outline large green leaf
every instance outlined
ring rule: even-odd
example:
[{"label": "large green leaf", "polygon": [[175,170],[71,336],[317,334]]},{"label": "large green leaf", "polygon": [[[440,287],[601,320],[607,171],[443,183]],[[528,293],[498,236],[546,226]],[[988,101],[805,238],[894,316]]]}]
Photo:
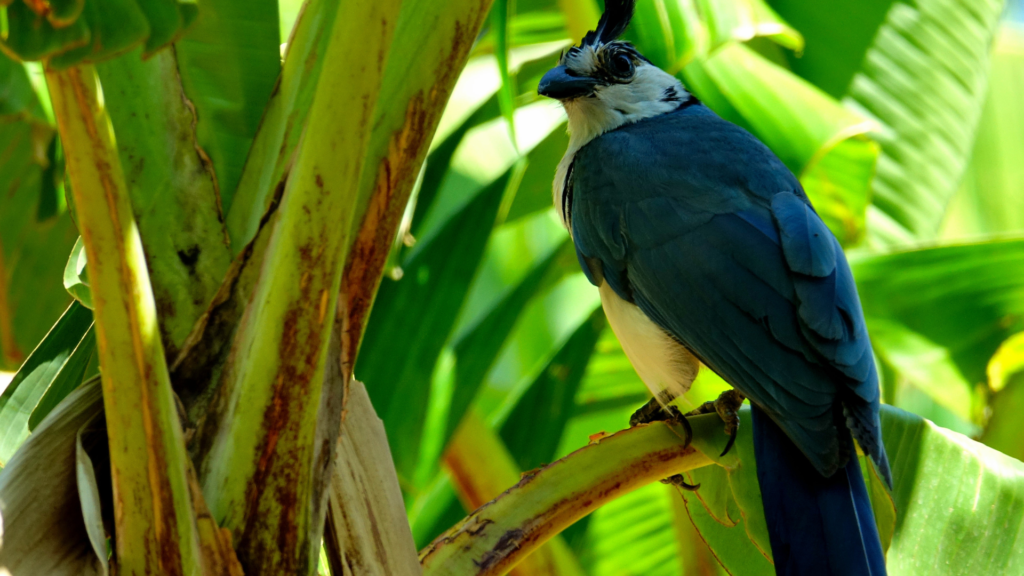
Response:
[{"label": "large green leaf", "polygon": [[229,211],[252,142],[281,69],[277,2],[273,0],[209,0],[204,2],[198,18],[194,25],[176,45],[178,65],[185,92],[195,109],[197,120],[196,130],[199,146],[212,161],[223,209]]},{"label": "large green leaf", "polygon": [[669,576],[687,573],[682,571],[682,563],[686,560],[680,556],[673,530],[672,502],[677,496],[665,486],[654,483],[607,504],[592,514],[587,528],[586,545],[583,556],[588,562],[589,574],[596,576]]},{"label": "large green leaf", "polygon": [[50,332],[28,358],[0,397],[0,464],[5,465],[30,433],[29,421],[40,400],[52,386],[65,390],[72,389],[80,382],[91,353],[90,347],[93,318],[92,311],[74,301]]},{"label": "large green leaf", "polygon": [[[1024,532],[1024,464],[987,447],[907,413],[885,409],[882,431],[893,472],[897,524],[887,559],[890,574],[970,575],[975,574],[1020,574],[1024,569],[1024,549],[1019,544],[1020,535]],[[960,479],[954,483],[945,479]]]},{"label": "large green leaf", "polygon": [[[945,430],[920,417],[883,405],[881,429],[895,480],[892,505],[873,470],[869,472],[870,494],[884,544],[888,544],[887,563],[890,574],[922,574],[953,575],[1018,573],[1024,561],[1024,553],[1016,543],[1024,524],[1024,464],[958,434]],[[762,552],[766,554],[767,534],[760,528],[751,532],[749,522],[763,521],[751,443],[743,437],[736,445],[738,458],[727,466],[729,494],[721,492],[726,475],[716,467],[699,469],[688,474],[691,479],[701,481],[702,489],[685,495],[692,520],[731,574],[761,574],[771,569]],[[698,447],[707,436],[695,427]],[[945,482],[950,478],[959,478],[959,482]],[[892,517],[893,503],[897,514]]]},{"label": "large green leaf", "polygon": [[883,147],[873,187],[875,210],[870,211],[871,243],[878,246],[897,245],[936,237],[947,205],[962,178],[972,146],[986,86],[990,46],[1004,2],[1000,0],[918,0],[912,3],[894,2],[849,89],[848,102],[860,112],[878,121],[882,128],[874,134]]},{"label": "large green leaf", "polygon": [[980,122],[972,156],[961,187],[951,202],[943,224],[942,236],[947,239],[968,237],[991,233],[1018,233],[1024,231],[1024,158],[1024,144],[1019,137],[1024,131],[1024,109],[1021,105],[1020,95],[1024,89],[1024,30],[1018,25],[1004,25],[998,36],[992,58],[988,94]]},{"label": "large green leaf", "polygon": [[99,64],[97,68],[117,139],[117,145],[145,254],[167,356],[173,358],[220,286],[232,260],[216,190],[213,165],[196,152],[196,112],[186,105],[175,56],[172,51],[162,51],[143,61],[137,53]]},{"label": "large green leaf", "polygon": [[52,69],[66,68],[78,64],[96,62],[119,54],[141,45],[147,56],[174,40],[195,18],[197,11],[195,0],[71,0],[42,3],[16,2],[7,8],[6,36],[0,39],[9,51],[22,60],[48,59],[47,65]]}]

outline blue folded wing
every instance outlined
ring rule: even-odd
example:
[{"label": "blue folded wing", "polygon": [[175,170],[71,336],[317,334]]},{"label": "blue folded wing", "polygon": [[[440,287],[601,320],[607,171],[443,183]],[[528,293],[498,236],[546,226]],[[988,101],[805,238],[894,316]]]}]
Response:
[{"label": "blue folded wing", "polygon": [[850,457],[843,422],[877,463],[885,460],[878,430],[878,387],[872,354],[853,279],[841,248],[809,204],[796,179],[766,147],[742,129],[723,121],[702,106],[628,126],[597,138],[577,153],[571,182],[572,206],[571,229],[581,261],[601,271],[591,281],[606,281],[623,298],[633,302],[716,372],[760,406],[786,433],[822,474],[831,475]]}]

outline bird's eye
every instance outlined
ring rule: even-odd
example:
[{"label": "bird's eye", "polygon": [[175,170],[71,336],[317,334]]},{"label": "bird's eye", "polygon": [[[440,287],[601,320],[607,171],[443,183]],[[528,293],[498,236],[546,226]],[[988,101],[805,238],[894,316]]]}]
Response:
[{"label": "bird's eye", "polygon": [[632,59],[627,54],[621,53],[614,56],[613,57],[610,62],[611,70],[616,77],[625,78],[631,77],[634,71],[634,65]]}]

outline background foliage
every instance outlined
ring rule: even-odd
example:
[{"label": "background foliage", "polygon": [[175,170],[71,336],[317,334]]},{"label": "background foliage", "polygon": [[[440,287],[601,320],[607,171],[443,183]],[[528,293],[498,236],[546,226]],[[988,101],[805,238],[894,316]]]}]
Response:
[{"label": "background foliage", "polygon": [[[885,401],[1024,460],[1024,441],[1015,416],[1024,410],[1024,155],[1024,34],[1020,4],[986,0],[641,0],[628,38],[717,112],[757,134],[799,176],[818,210],[850,255],[883,378]],[[592,434],[624,428],[630,413],[648,398],[604,320],[596,293],[581,274],[567,237],[550,208],[551,175],[567,144],[564,115],[557,104],[536,97],[537,81],[562,51],[596,22],[600,6],[592,0],[507,0],[496,2],[441,120],[391,254],[355,369],[383,420],[419,548],[525,473],[585,445]],[[23,369],[0,396],[0,464],[6,464],[34,427],[71,389],[97,372],[90,312],[69,297],[88,297],[88,281],[73,249],[78,235],[65,192],[61,150],[39,66],[0,58],[0,368],[13,372],[28,358],[46,359],[45,372]],[[216,193],[237,252],[265,198],[234,197],[248,153],[281,67],[278,45],[287,41],[301,2],[281,0],[277,11],[267,6],[205,11],[175,45],[182,87],[195,97],[197,139],[213,160]],[[561,574],[718,574],[724,570],[704,542],[712,540],[715,505],[677,497],[674,490],[656,483],[614,502],[573,526],[543,550]],[[731,573],[760,573],[764,562],[748,539],[725,535],[716,549]],[[148,104],[105,82],[127,58],[98,65],[115,124]],[[203,262],[216,280],[194,299],[202,310],[233,256],[225,251]],[[715,397],[725,384],[705,371],[686,400],[694,403]],[[234,77],[211,76],[201,62],[213,56],[231,59]],[[918,470],[950,475],[933,453],[922,453]],[[162,325],[179,344],[192,326]],[[174,230],[174,214],[152,212],[168,230]],[[147,187],[145,165],[125,170]],[[893,570],[914,573],[914,566],[899,563]],[[152,274],[180,274],[172,265]],[[885,433],[911,434],[895,424]]]}]

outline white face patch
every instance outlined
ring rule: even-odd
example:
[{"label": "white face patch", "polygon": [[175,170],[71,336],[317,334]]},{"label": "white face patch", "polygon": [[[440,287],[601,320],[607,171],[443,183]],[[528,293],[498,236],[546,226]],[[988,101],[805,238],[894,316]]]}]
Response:
[{"label": "white face patch", "polygon": [[562,207],[566,206],[564,184],[574,155],[581,147],[602,134],[624,125],[672,111],[692,97],[677,79],[641,58],[636,58],[635,73],[627,80],[615,80],[603,69],[608,65],[605,61],[616,47],[612,45],[575,47],[564,55],[560,63],[575,75],[606,79],[590,95],[560,101],[568,114],[569,147],[558,167],[553,185],[553,200],[564,224],[568,226],[569,215],[562,212]]}]

